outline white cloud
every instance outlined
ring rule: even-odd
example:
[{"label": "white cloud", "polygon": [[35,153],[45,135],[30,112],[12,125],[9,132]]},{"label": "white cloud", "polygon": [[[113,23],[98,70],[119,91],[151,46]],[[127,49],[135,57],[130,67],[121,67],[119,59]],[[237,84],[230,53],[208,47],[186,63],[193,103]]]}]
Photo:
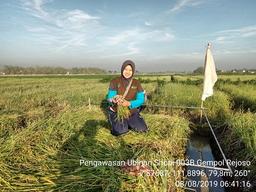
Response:
[{"label": "white cloud", "polygon": [[251,32],[247,32],[243,34],[242,33],[242,37],[249,37],[256,36],[256,30]]},{"label": "white cloud", "polygon": [[236,48],[237,49],[231,48],[233,49],[224,49],[216,51],[216,55],[232,55],[243,54],[247,54],[256,53],[256,49],[247,50]]},{"label": "white cloud", "polygon": [[107,44],[112,45],[116,45],[124,42],[129,41],[132,39],[136,38],[139,34],[139,31],[136,29],[132,30],[123,31],[120,33],[114,36],[108,37],[107,40]]},{"label": "white cloud", "polygon": [[69,11],[65,10],[59,11],[53,14],[53,18],[54,18],[52,21],[55,25],[68,31],[74,31],[78,32],[79,30],[82,34],[86,28],[86,30],[91,29],[91,30],[100,25],[98,20],[102,19],[99,17],[93,16],[81,10],[77,9]]},{"label": "white cloud", "polygon": [[195,59],[200,60],[204,57],[203,53],[197,52],[192,52],[186,53],[188,52],[183,52],[181,53],[176,53],[172,54],[172,57],[178,59],[176,58],[185,59]]},{"label": "white cloud", "polygon": [[128,46],[128,51],[130,51],[126,54],[129,55],[137,54],[141,51],[140,50],[137,46],[136,48],[136,43],[132,42],[133,43],[129,43]]},{"label": "white cloud", "polygon": [[235,41],[231,40],[235,38],[231,36],[219,36],[214,40],[212,41],[215,42],[219,44],[223,44],[232,43]]},{"label": "white cloud", "polygon": [[58,51],[71,47],[81,47],[87,45],[87,40],[94,37],[99,33],[101,26],[99,22],[101,18],[96,16],[91,15],[82,10],[77,9],[71,10],[56,10],[52,9],[47,11],[46,8],[47,3],[51,2],[51,0],[22,0],[22,5],[26,12],[31,15],[38,19],[37,24],[26,26],[27,31],[31,33],[30,37],[32,38],[35,37],[35,40],[40,43],[46,45],[52,45]]},{"label": "white cloud", "polygon": [[118,51],[119,53],[114,54],[114,55],[110,53],[111,56],[121,56],[130,55],[141,54],[143,49],[145,48],[145,44],[156,43],[163,43],[172,41],[175,37],[174,35],[169,32],[158,30],[154,30],[150,31],[143,29],[136,28],[134,29],[122,31],[117,34],[113,36],[107,37],[105,42],[101,43],[107,47],[111,50],[114,46]]},{"label": "white cloud", "polygon": [[[119,49],[117,54],[126,55],[132,55],[141,53],[143,44],[153,43],[163,43],[172,41],[175,37],[168,29],[160,30],[155,30],[151,27],[145,28],[137,28],[116,32],[116,34],[113,33],[112,29],[106,26],[101,25],[101,20],[102,18],[96,15],[92,15],[83,10],[78,9],[68,10],[58,10],[51,8],[50,10],[48,5],[46,4],[52,1],[46,0],[23,0],[23,6],[27,12],[27,13],[36,17],[35,23],[32,23],[28,26],[24,25],[29,34],[27,37],[43,45],[49,46],[59,52],[62,52],[67,49],[72,48],[86,48],[85,53],[87,49],[89,54],[90,49],[100,53],[105,54],[111,53],[114,50]],[[149,26],[153,25],[149,21],[145,21],[145,26]],[[106,35],[108,34],[113,34],[115,35]]]},{"label": "white cloud", "polygon": [[170,9],[170,12],[175,12],[180,10],[186,7],[192,7],[197,6],[203,3],[203,1],[201,0],[178,0],[174,6]]},{"label": "white cloud", "polygon": [[48,16],[49,16],[48,12],[45,10],[43,6],[51,1],[49,0],[22,0],[23,6],[24,9],[28,11],[29,11],[30,14],[36,17],[46,20],[48,20]]},{"label": "white cloud", "polygon": [[253,26],[248,26],[235,29],[223,30],[216,33],[235,33],[244,34],[250,32],[255,32],[256,30],[256,25],[251,25]]},{"label": "white cloud", "polygon": [[224,30],[216,32],[215,35],[217,36],[215,40],[214,41],[221,44],[225,43],[229,43],[234,42],[242,38],[246,38],[256,36],[256,26],[254,25],[250,26],[248,26],[234,29]]},{"label": "white cloud", "polygon": [[73,10],[66,13],[65,18],[66,16],[66,21],[68,21],[68,22],[72,28],[79,29],[80,29],[85,25],[90,22],[96,21],[100,19],[100,17],[98,17],[92,16],[88,14],[81,10],[75,9],[77,10]]},{"label": "white cloud", "polygon": [[137,42],[137,43],[145,41],[150,42],[169,42],[176,38],[175,37],[174,35],[168,32],[163,31],[159,30],[147,31],[140,29],[137,28],[135,29],[123,31],[118,34],[107,38],[107,44],[110,45],[116,45],[122,43]]},{"label": "white cloud", "polygon": [[42,27],[35,27],[27,26],[26,29],[27,31],[32,32],[38,33],[43,32],[47,32],[48,30],[46,28]]},{"label": "white cloud", "polygon": [[151,26],[153,25],[149,22],[147,21],[146,20],[144,24],[147,26]]},{"label": "white cloud", "polygon": [[60,51],[68,47],[79,47],[88,45],[86,43],[86,37],[85,37],[82,35],[77,35],[68,40],[66,39],[63,41],[62,46],[58,47],[57,51]]},{"label": "white cloud", "polygon": [[130,43],[128,43],[127,48],[127,50],[122,51],[119,53],[114,52],[113,54],[113,52],[104,56],[106,58],[117,57],[132,56],[139,54],[141,51],[137,46],[136,48],[136,43],[132,42]]},{"label": "white cloud", "polygon": [[158,41],[167,42],[173,41],[172,40],[176,37],[174,35],[167,32],[165,33],[160,36],[160,33],[159,36]]},{"label": "white cloud", "polygon": [[141,11],[139,12],[133,12],[127,15],[128,18],[140,18],[145,16],[145,12]]}]

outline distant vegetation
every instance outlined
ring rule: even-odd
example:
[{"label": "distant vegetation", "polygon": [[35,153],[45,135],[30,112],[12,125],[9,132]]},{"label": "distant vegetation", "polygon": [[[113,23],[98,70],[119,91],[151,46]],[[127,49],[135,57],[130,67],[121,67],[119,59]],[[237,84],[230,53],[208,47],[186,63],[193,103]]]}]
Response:
[{"label": "distant vegetation", "polygon": [[[69,68],[52,66],[34,66],[26,67],[7,65],[1,66],[0,64],[0,75],[7,75],[38,74],[67,74],[65,75],[72,74],[119,74],[119,71],[113,70],[105,70],[100,68],[92,67],[75,67]],[[173,71],[155,72],[150,72],[144,73],[146,72],[138,71],[136,69],[136,74],[139,75],[175,75],[173,74],[186,75],[190,74],[193,75],[203,75],[204,70],[205,69],[201,66],[190,72],[177,72]],[[217,70],[217,74],[226,75],[239,75],[243,74],[244,75],[248,75],[248,74],[252,75],[256,74],[256,69],[234,69],[230,70]]]},{"label": "distant vegetation", "polygon": [[[247,69],[243,68],[245,69],[239,69],[225,70],[221,70],[217,69],[217,73],[220,74],[256,74],[256,69]],[[197,68],[193,71],[193,74],[203,74],[204,70],[204,67],[201,66]]]},{"label": "distant vegetation", "polygon": [[4,67],[0,69],[0,74],[4,75],[4,74],[8,75],[9,74],[103,74],[108,73],[104,70],[99,68],[88,67],[88,68],[83,67],[81,68],[76,67],[72,68],[57,67],[41,66],[27,67],[13,66],[5,65]]}]

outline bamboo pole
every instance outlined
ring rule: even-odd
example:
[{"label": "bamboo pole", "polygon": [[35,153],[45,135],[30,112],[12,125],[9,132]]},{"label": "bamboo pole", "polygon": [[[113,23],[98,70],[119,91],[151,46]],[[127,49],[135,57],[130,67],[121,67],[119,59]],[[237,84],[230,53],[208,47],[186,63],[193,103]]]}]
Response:
[{"label": "bamboo pole", "polygon": [[202,99],[201,104],[200,117],[200,123],[202,123],[202,119],[203,111],[203,101]]},{"label": "bamboo pole", "polygon": [[89,110],[91,110],[91,101],[89,96],[88,102]]}]

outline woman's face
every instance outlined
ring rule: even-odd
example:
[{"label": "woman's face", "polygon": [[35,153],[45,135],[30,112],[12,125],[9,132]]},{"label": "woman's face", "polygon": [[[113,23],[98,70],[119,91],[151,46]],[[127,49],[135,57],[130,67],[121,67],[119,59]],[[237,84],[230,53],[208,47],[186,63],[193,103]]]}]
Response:
[{"label": "woman's face", "polygon": [[130,78],[131,77],[133,73],[132,68],[130,65],[128,65],[124,68],[123,73],[122,75],[126,78]]}]

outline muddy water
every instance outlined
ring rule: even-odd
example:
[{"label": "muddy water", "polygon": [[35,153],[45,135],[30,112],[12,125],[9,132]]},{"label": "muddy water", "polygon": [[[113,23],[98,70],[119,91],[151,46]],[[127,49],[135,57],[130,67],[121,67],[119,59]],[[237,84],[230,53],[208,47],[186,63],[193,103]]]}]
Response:
[{"label": "muddy water", "polygon": [[[223,184],[223,180],[221,176],[218,175],[220,174],[213,174],[213,170],[216,173],[217,170],[192,166],[187,166],[186,172],[187,178],[185,181],[187,192],[191,191],[202,192],[224,192],[225,190],[221,185]],[[194,134],[190,136],[190,138],[187,149],[187,159],[191,160],[192,159],[195,163],[199,160],[204,162],[207,161],[215,161],[210,145],[210,137],[208,136],[201,136]]]}]

